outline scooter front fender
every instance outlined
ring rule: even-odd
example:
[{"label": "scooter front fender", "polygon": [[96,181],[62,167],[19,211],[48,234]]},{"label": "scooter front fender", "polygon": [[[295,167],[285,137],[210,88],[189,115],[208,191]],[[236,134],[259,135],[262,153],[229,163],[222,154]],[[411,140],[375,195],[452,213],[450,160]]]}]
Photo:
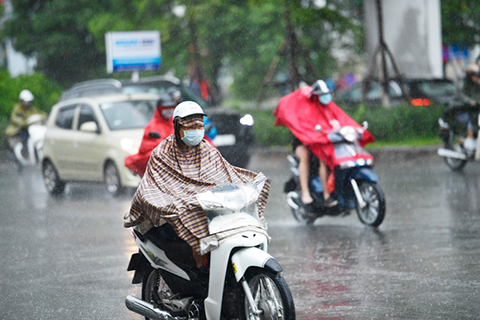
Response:
[{"label": "scooter front fender", "polygon": [[364,180],[373,182],[377,182],[379,181],[379,177],[378,176],[371,168],[367,167],[363,167],[353,171],[351,178],[355,179],[356,180]]},{"label": "scooter front fender", "polygon": [[[228,263],[236,263],[237,269],[235,276],[238,282],[247,268],[253,266],[248,263],[252,263],[256,266],[261,266],[265,265],[271,256],[264,251],[257,248],[259,246],[267,247],[267,240],[266,236],[260,233],[252,232],[245,232],[240,235],[234,236],[223,241],[221,246],[211,252],[210,261],[210,271],[208,295],[204,302],[206,316],[207,320],[220,319],[223,293]],[[234,248],[241,248],[234,253],[230,256],[231,253]],[[249,262],[241,260],[246,258]],[[250,252],[245,254],[241,252]],[[237,273],[242,275],[238,277]]]},{"label": "scooter front fender", "polygon": [[360,181],[360,180],[369,181],[376,183],[380,180],[378,176],[370,167],[357,167],[346,170],[335,170],[335,186],[340,206],[351,209],[355,208],[355,194],[351,186],[351,180]]},{"label": "scooter front fender", "polygon": [[231,259],[235,276],[237,283],[243,277],[248,268],[253,267],[266,268],[274,272],[280,273],[283,270],[279,263],[268,253],[255,247],[251,247],[249,248],[245,248],[238,251],[233,254]]}]

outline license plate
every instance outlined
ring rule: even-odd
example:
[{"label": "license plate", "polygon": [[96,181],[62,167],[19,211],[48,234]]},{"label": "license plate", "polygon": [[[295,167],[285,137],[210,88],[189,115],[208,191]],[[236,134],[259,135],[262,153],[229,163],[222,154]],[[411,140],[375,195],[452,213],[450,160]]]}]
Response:
[{"label": "license plate", "polygon": [[236,138],[234,134],[227,134],[225,135],[217,135],[213,141],[213,142],[217,147],[222,146],[230,146],[235,145],[236,141]]}]

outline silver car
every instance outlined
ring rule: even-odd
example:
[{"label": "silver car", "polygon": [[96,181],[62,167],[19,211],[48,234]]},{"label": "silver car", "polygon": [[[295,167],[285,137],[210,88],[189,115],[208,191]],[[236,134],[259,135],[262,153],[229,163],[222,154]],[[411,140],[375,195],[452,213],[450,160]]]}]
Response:
[{"label": "silver car", "polygon": [[42,171],[45,185],[49,193],[54,195],[63,193],[66,182],[104,182],[109,192],[114,195],[119,195],[127,187],[137,187],[141,179],[125,167],[124,161],[127,156],[137,153],[144,133],[144,128],[152,117],[156,107],[158,95],[154,94],[126,94],[117,93],[111,94],[67,99],[59,102],[53,107],[49,115],[43,149]]}]

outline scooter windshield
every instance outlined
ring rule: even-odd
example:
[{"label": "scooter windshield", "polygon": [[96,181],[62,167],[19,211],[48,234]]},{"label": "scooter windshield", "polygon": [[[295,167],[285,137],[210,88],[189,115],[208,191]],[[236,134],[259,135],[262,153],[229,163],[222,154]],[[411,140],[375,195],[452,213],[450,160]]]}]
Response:
[{"label": "scooter windshield", "polygon": [[245,184],[240,185],[230,184],[222,185],[214,188],[206,192],[196,195],[199,202],[206,214],[208,221],[210,234],[247,226],[251,226],[262,227],[263,225],[259,218],[258,211],[258,199],[261,191],[265,183],[266,179],[264,177]]}]

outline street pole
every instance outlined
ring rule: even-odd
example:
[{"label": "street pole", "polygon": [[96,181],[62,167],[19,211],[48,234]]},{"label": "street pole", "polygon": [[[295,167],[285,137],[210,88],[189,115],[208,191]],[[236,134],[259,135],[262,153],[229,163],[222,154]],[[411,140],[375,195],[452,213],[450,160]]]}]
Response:
[{"label": "street pole", "polygon": [[388,107],[390,106],[389,85],[389,81],[387,67],[385,52],[386,50],[386,45],[384,40],[383,27],[383,17],[382,0],[376,0],[377,8],[377,15],[379,38],[379,43],[381,55],[381,66],[382,70],[381,75],[382,75],[381,79],[382,95],[382,105]]},{"label": "street pole", "polygon": [[296,59],[296,39],[293,28],[291,24],[290,13],[290,5],[289,0],[285,0],[285,11],[284,16],[286,31],[286,44],[288,57],[289,75],[289,88],[291,92],[295,91],[298,87],[299,81],[298,69]]}]

